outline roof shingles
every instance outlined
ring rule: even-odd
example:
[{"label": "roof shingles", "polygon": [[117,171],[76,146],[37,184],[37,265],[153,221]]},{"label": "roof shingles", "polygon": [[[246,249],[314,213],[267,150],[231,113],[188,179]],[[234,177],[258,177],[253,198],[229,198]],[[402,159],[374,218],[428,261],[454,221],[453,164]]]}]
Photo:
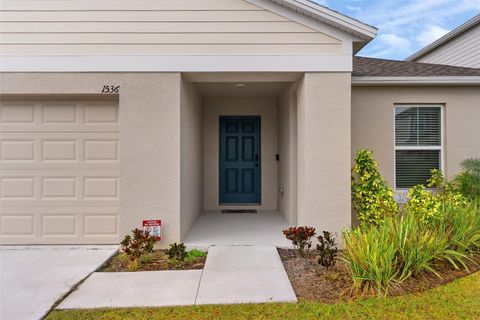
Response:
[{"label": "roof shingles", "polygon": [[480,76],[480,69],[459,67],[444,65],[404,61],[389,60],[354,56],[352,76],[357,77],[418,77],[441,76]]}]

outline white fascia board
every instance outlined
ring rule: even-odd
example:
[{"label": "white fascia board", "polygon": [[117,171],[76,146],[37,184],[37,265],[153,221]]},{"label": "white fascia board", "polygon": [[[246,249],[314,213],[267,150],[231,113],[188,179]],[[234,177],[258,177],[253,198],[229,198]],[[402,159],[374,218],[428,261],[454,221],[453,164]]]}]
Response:
[{"label": "white fascia board", "polygon": [[262,2],[273,2],[299,12],[307,16],[326,24],[331,25],[343,31],[359,36],[363,39],[368,40],[374,39],[378,31],[378,29],[374,27],[340,13],[309,0],[247,0],[247,1],[261,5]]},{"label": "white fascia board", "polygon": [[353,65],[351,54],[344,54],[330,55],[323,55],[214,55],[197,56],[187,55],[121,55],[109,56],[105,55],[85,56],[48,55],[36,56],[0,56],[0,72],[351,72]]},{"label": "white fascia board", "polygon": [[355,86],[384,85],[430,85],[480,85],[480,76],[436,76],[422,77],[417,77],[352,77],[352,85]]}]

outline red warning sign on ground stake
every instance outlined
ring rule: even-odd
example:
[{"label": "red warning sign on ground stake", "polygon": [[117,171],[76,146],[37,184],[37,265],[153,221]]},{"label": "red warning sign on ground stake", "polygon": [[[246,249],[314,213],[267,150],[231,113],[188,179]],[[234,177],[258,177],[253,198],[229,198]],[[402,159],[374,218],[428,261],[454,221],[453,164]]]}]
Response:
[{"label": "red warning sign on ground stake", "polygon": [[150,236],[156,237],[157,241],[161,240],[161,220],[143,220],[143,232],[148,232]]}]

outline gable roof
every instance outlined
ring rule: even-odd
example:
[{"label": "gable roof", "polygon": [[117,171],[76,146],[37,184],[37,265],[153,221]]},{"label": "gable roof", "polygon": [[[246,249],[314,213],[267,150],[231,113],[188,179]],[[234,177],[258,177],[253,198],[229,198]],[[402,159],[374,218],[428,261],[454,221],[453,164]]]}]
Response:
[{"label": "gable roof", "polygon": [[480,13],[471,19],[456,28],[450,32],[419,51],[410,56],[405,59],[405,61],[414,61],[418,59],[432,51],[456,37],[460,35],[474,27],[480,24]]},{"label": "gable roof", "polygon": [[[343,31],[354,35],[364,40],[371,41],[376,35],[378,30],[377,28],[367,24],[331,9],[309,0],[268,0],[302,14],[308,17],[339,29]],[[246,0],[253,3],[260,4],[263,0]]]}]

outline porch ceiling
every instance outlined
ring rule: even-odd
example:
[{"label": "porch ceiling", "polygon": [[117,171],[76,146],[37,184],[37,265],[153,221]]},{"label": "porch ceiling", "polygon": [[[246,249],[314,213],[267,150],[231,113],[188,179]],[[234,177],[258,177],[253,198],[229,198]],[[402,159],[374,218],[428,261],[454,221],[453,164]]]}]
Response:
[{"label": "porch ceiling", "polygon": [[276,98],[285,88],[288,82],[231,82],[225,83],[197,83],[196,85],[199,92],[204,98]]}]

